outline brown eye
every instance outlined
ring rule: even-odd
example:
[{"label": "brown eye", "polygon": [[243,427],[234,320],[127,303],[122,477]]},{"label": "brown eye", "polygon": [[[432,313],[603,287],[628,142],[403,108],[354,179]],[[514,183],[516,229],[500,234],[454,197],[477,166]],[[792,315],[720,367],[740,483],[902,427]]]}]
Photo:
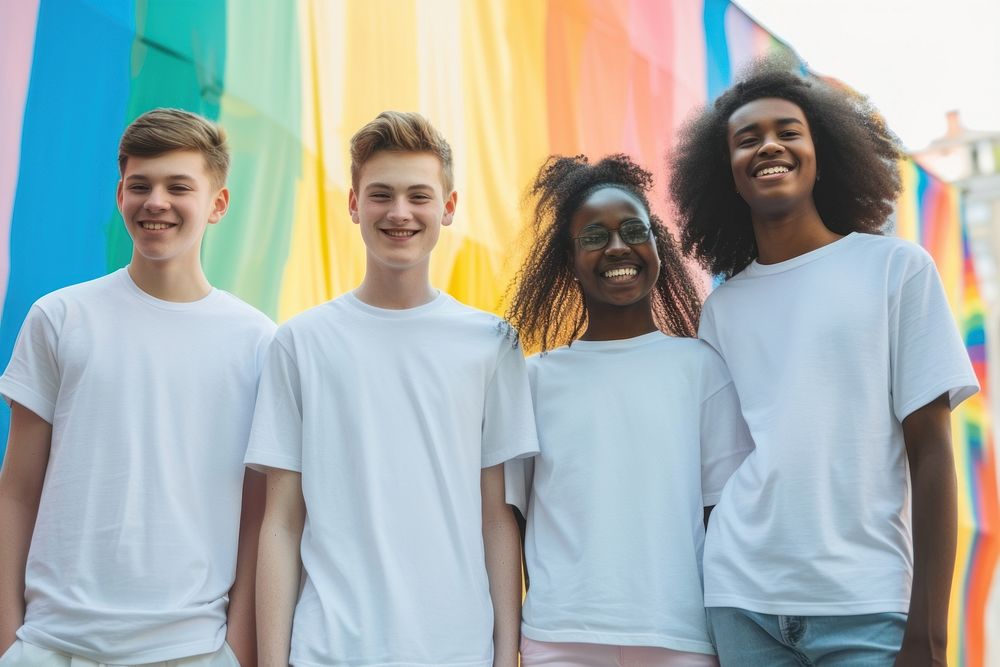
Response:
[{"label": "brown eye", "polygon": [[623,223],[620,227],[618,231],[620,238],[626,243],[630,245],[637,245],[643,243],[649,239],[651,230],[650,226],[641,220],[631,220]]},{"label": "brown eye", "polygon": [[606,246],[610,239],[610,233],[602,227],[586,228],[581,235],[576,238],[582,249],[589,251],[598,250]]}]

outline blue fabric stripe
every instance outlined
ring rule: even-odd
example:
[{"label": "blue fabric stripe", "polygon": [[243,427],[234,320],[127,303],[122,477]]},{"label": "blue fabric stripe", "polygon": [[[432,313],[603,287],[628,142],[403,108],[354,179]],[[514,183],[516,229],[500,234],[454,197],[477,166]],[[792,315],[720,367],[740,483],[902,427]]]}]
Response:
[{"label": "blue fabric stripe", "polygon": [[[21,325],[32,303],[41,296],[63,286],[99,277],[105,273],[106,222],[115,208],[117,142],[122,128],[129,91],[129,57],[134,36],[134,7],[131,0],[106,0],[98,4],[79,0],[44,0],[40,3],[21,143],[21,160],[12,216],[10,240],[10,278],[0,326],[0,362],[5,368]],[[0,408],[0,458],[5,450],[10,410]]]}]

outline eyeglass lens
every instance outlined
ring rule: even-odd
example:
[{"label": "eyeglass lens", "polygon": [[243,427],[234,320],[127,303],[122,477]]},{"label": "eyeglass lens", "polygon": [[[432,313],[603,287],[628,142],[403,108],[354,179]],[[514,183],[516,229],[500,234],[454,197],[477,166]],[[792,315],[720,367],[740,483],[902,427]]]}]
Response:
[{"label": "eyeglass lens", "polygon": [[[617,231],[623,242],[629,245],[635,245],[643,243],[649,239],[650,228],[645,222],[638,220],[630,220],[622,224]],[[586,250],[596,250],[606,247],[610,241],[611,233],[607,228],[600,225],[593,225],[584,229],[582,234],[578,238],[582,248]]]}]

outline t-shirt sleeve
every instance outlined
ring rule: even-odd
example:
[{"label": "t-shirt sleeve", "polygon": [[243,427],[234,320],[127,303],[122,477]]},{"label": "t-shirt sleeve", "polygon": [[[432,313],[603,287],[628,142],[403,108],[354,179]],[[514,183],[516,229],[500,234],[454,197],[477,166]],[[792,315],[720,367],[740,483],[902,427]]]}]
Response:
[{"label": "t-shirt sleeve", "polygon": [[925,264],[902,283],[894,309],[890,308],[890,324],[891,387],[894,412],[900,422],[913,412],[943,394],[948,394],[952,409],[980,389],[967,352],[962,341],[935,267],[928,256]]},{"label": "t-shirt sleeve", "polygon": [[301,472],[302,446],[302,409],[301,386],[297,364],[282,342],[275,338],[268,349],[260,381],[245,463],[253,469],[277,468]]},{"label": "t-shirt sleeve", "polygon": [[60,385],[60,376],[57,358],[58,336],[53,324],[38,305],[33,305],[21,327],[8,367],[0,380],[0,392],[8,403],[15,402],[30,410],[51,424],[54,418],[56,400]]},{"label": "t-shirt sleeve", "polygon": [[506,503],[514,506],[521,512],[522,516],[527,516],[527,511],[533,479],[535,458],[531,456],[511,459],[504,462],[505,484],[505,495]]},{"label": "t-shirt sleeve", "polygon": [[481,466],[486,468],[514,458],[538,454],[538,447],[530,391],[525,362],[519,346],[505,343],[492,378],[487,388],[485,400],[482,433]]},{"label": "t-shirt sleeve", "polygon": [[712,348],[720,353],[713,312],[711,304],[711,296],[710,294],[703,307],[700,318],[698,332],[698,338],[706,342]]},{"label": "t-shirt sleeve", "polygon": [[723,488],[730,477],[754,448],[754,443],[742,413],[737,393],[723,361],[715,352],[711,351],[711,358],[705,373],[707,394],[701,404],[700,428],[701,436],[701,448],[702,494],[704,507],[714,505],[719,501]]}]

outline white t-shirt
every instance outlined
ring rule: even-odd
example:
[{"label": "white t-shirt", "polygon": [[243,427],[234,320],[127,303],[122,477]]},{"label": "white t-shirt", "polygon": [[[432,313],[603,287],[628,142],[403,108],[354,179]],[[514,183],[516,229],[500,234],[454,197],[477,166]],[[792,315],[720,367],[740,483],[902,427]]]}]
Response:
[{"label": "white t-shirt", "polygon": [[705,605],[737,607],[762,613],[794,615],[841,615],[908,611],[912,570],[909,479],[901,422],[909,414],[947,392],[953,408],[979,388],[968,357],[958,333],[932,260],[920,246],[894,238],[856,233],[804,255],[771,266],[754,263],[714,291],[704,306],[699,334],[727,360],[756,448],[731,478],[710,520],[705,552]]},{"label": "white t-shirt", "polygon": [[53,292],[37,301],[25,320],[8,367],[0,382],[0,393],[53,424],[50,456],[26,567],[26,615],[17,635],[25,642],[107,663],[140,663],[167,660],[216,651],[224,642],[228,593],[234,579],[244,469],[242,463],[250,427],[259,373],[274,326],[267,317],[229,294],[215,289],[200,301],[185,303],[164,302],[141,291],[124,268],[110,275]]},{"label": "white t-shirt", "polygon": [[[704,342],[653,332],[636,338],[611,341],[580,341],[528,360],[541,454],[534,459],[508,463],[512,484],[518,468],[524,468],[530,488],[525,551],[530,584],[523,610],[522,633],[533,640],[662,647],[680,651],[715,653],[706,630],[702,591],[701,560],[704,537],[703,508],[715,504],[727,479],[753,446],[742,418],[735,391],[722,359]],[[521,505],[519,496],[509,494],[510,502]]]},{"label": "white t-shirt", "polygon": [[367,305],[349,293],[294,318],[279,328],[265,364],[246,463],[301,472],[306,515],[301,545],[304,584],[294,614],[290,662],[297,666],[414,665],[486,667],[492,664],[493,613],[484,558],[480,487],[481,469],[538,451],[524,356],[510,328],[494,316],[465,306],[442,292],[430,303],[412,309],[388,310]]}]

